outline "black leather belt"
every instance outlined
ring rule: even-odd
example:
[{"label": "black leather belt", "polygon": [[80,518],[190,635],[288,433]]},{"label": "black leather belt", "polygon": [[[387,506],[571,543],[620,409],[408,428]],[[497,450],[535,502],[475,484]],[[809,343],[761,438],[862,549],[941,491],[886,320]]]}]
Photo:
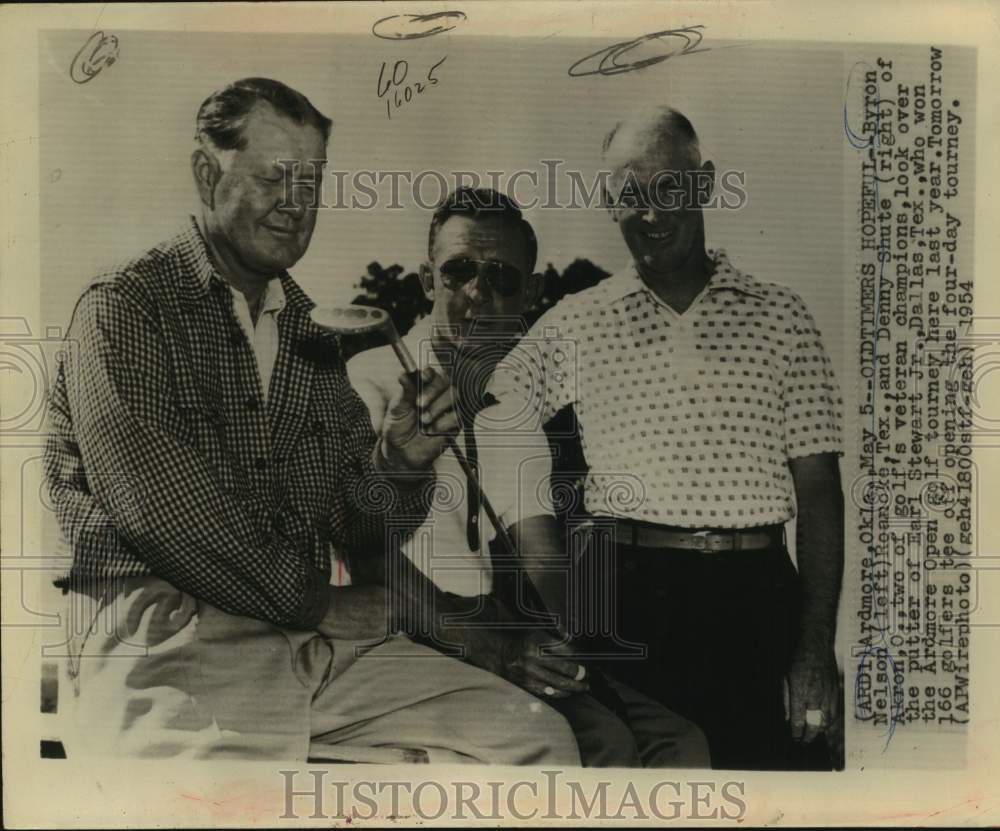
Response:
[{"label": "black leather belt", "polygon": [[640,547],[685,549],[712,552],[745,551],[765,549],[782,539],[783,526],[779,525],[734,530],[722,529],[706,529],[702,530],[684,529],[625,520],[619,520],[616,524],[616,539],[618,543]]}]

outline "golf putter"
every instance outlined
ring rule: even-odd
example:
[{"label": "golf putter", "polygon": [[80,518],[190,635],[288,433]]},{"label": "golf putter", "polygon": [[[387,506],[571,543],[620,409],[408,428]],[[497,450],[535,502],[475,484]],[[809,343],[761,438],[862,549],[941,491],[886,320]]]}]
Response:
[{"label": "golf putter", "polygon": [[[386,336],[402,367],[419,386],[419,370],[412,356],[400,337],[391,317],[382,309],[360,305],[347,305],[338,307],[313,308],[311,316],[314,323],[341,336],[348,336],[379,332]],[[447,447],[452,451],[466,475],[479,491],[483,507],[498,538],[510,557],[514,557],[516,553],[512,538],[483,491],[477,474],[461,450],[453,436],[446,436]]]},{"label": "golf putter", "polygon": [[[311,313],[312,320],[319,326],[338,335],[347,336],[379,332],[386,337],[403,368],[419,386],[419,370],[413,358],[398,332],[391,318],[383,309],[353,304],[334,307],[314,308]],[[466,475],[479,492],[483,508],[507,556],[513,559],[517,557],[517,552],[512,538],[483,491],[479,478],[458,445],[454,437],[448,436],[446,440],[448,447],[455,456]],[[544,603],[530,579],[526,585],[518,581],[518,606],[528,621],[535,621],[531,625],[537,625],[539,618],[548,618]],[[619,709],[609,700],[608,705],[614,712]],[[599,673],[590,672],[592,681]]]}]

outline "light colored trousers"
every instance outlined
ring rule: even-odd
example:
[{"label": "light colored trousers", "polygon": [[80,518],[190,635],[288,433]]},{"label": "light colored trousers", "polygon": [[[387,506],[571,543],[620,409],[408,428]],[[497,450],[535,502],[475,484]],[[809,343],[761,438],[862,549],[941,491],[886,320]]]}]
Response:
[{"label": "light colored trousers", "polygon": [[60,693],[60,709],[66,707],[66,754],[111,754],[119,757],[275,759],[305,761],[312,744],[425,749],[430,762],[579,765],[578,747],[568,724],[554,709],[499,677],[396,635],[384,641],[340,641],[222,612],[155,577],[127,578],[89,594],[70,591],[75,632],[69,642],[67,666],[71,688]]}]

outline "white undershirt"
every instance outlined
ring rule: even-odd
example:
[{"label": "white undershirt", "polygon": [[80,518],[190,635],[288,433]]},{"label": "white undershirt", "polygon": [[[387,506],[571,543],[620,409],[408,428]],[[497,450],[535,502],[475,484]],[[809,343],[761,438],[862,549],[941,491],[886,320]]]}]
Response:
[{"label": "white undershirt", "polygon": [[253,323],[248,302],[243,294],[232,286],[229,286],[234,301],[233,308],[237,319],[253,350],[257,365],[263,396],[266,402],[271,377],[277,355],[279,338],[277,316],[285,306],[286,300],[280,279],[274,278],[269,282],[260,302],[260,310],[255,327]]}]

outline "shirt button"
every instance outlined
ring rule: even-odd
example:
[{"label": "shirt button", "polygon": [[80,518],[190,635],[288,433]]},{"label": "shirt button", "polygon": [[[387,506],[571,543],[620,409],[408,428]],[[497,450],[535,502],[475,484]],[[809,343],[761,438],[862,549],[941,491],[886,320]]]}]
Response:
[{"label": "shirt button", "polygon": [[243,334],[238,331],[233,331],[230,337],[230,341],[232,346],[237,347],[241,346],[244,340]]},{"label": "shirt button", "polygon": [[259,399],[255,396],[248,396],[245,402],[246,408],[251,411],[257,410],[260,404]]},{"label": "shirt button", "polygon": [[315,435],[324,435],[326,431],[326,426],[323,420],[316,420],[313,425],[313,431]]},{"label": "shirt button", "polygon": [[257,469],[262,471],[267,468],[267,460],[265,456],[261,456],[256,459],[255,465]]}]

